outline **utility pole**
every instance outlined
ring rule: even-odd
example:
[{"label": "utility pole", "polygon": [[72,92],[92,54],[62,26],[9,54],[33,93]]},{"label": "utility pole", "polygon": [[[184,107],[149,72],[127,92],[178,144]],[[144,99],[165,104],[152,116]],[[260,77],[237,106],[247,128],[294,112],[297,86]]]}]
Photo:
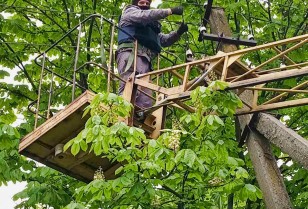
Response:
[{"label": "utility pole", "polygon": [[[238,121],[236,125],[240,136],[243,137],[244,132],[246,137],[246,144],[248,148],[248,152],[252,161],[258,183],[263,193],[263,198],[267,208],[270,209],[288,209],[292,208],[292,205],[284,184],[283,180],[270,146],[269,140],[263,136],[254,128],[249,125],[253,115],[249,115],[239,116],[236,121]],[[209,20],[210,28],[212,34],[222,35],[231,37],[232,33],[223,9],[221,8],[213,8]],[[246,102],[254,101],[252,91],[246,90],[238,96]],[[229,52],[237,50],[236,45],[223,44],[219,49],[225,52]],[[234,201],[228,201],[232,203]]]}]

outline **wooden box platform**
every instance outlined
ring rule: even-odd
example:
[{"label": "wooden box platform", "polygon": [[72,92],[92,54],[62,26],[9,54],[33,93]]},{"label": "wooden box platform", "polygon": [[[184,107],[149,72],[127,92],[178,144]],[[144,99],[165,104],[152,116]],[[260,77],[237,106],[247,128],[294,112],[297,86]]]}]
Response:
[{"label": "wooden box platform", "polygon": [[86,91],[64,109],[60,111],[22,139],[19,146],[19,152],[24,155],[39,162],[66,174],[83,181],[88,182],[92,180],[95,172],[100,166],[103,168],[104,174],[107,179],[114,177],[114,171],[120,166],[116,163],[112,164],[107,159],[96,156],[92,153],[88,153],[80,152],[78,155],[74,156],[69,151],[55,156],[55,147],[59,144],[64,144],[74,137],[83,129],[86,122],[89,117],[89,115],[82,118],[84,108],[90,103],[94,96],[94,93]]}]

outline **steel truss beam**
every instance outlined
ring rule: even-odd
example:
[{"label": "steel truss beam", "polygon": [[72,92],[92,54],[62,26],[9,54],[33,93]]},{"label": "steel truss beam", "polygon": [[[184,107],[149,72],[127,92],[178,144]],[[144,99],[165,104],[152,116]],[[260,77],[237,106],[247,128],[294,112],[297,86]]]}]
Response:
[{"label": "steel truss beam", "polygon": [[[254,95],[255,104],[246,107],[237,111],[237,114],[247,114],[255,112],[278,109],[293,106],[305,105],[308,104],[308,99],[296,99],[285,101],[281,100],[291,94],[307,94],[308,91],[302,89],[307,87],[307,81],[291,89],[269,88],[263,86],[272,82],[308,75],[308,62],[300,63],[296,63],[288,57],[288,62],[292,65],[283,67],[277,73],[278,67],[267,67],[270,63],[272,65],[275,60],[281,57],[287,57],[287,54],[297,49],[307,43],[308,39],[308,34],[300,36],[245,49],[227,53],[220,52],[216,55],[199,60],[162,69],[143,74],[137,75],[135,80],[135,84],[144,88],[150,89],[158,93],[165,95],[165,99],[156,102],[153,107],[138,111],[144,111],[148,114],[163,106],[177,104],[181,101],[186,100],[190,95],[192,90],[198,86],[203,85],[205,81],[208,81],[207,75],[213,70],[219,76],[221,80],[229,82],[228,90],[237,90],[239,95],[243,90],[251,90]],[[169,88],[155,84],[149,82],[141,79],[146,76],[155,76],[175,72],[183,77],[181,85],[176,86]],[[253,53],[260,50],[273,50],[278,53],[268,60],[251,69],[239,60],[250,53]],[[275,95],[263,104],[258,104],[258,95],[263,91],[279,92],[279,95]],[[204,66],[202,75],[192,78],[191,73],[193,68],[200,68],[200,66]],[[277,50],[277,47],[283,45],[292,45],[284,51]],[[181,107],[191,112],[194,108],[182,103]],[[244,105],[248,103],[243,100]],[[261,72],[266,71],[266,73]],[[262,86],[257,85],[262,84]]]}]

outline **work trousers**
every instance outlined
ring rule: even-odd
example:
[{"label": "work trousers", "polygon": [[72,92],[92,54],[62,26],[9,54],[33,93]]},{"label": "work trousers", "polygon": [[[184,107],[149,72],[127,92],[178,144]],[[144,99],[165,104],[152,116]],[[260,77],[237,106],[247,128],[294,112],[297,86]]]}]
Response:
[{"label": "work trousers", "polygon": [[[128,77],[133,73],[133,63],[130,67],[126,72],[124,72],[126,68],[128,60],[131,55],[132,51],[121,51],[117,53],[117,59],[116,57],[118,71],[120,75],[121,78],[127,81]],[[136,75],[146,73],[150,71],[151,69],[151,64],[149,60],[146,57],[142,56],[137,56],[137,62]],[[150,97],[139,91],[137,91],[137,94],[135,100],[135,105],[136,105],[142,109],[147,108],[152,106],[152,100]],[[121,81],[120,83],[119,90],[119,95],[122,95],[124,90],[125,84],[126,83]],[[149,89],[141,87],[140,89],[150,95],[152,94],[152,91]]]}]

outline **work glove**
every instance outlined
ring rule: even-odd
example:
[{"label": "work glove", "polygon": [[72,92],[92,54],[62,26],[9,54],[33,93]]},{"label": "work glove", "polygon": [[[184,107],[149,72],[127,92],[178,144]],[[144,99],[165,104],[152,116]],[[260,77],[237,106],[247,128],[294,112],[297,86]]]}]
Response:
[{"label": "work glove", "polygon": [[177,15],[182,15],[183,13],[183,7],[182,6],[178,6],[178,7],[171,8],[171,10],[172,14]]},{"label": "work glove", "polygon": [[183,21],[177,31],[177,34],[181,36],[182,34],[188,31],[188,25],[185,23]]}]

